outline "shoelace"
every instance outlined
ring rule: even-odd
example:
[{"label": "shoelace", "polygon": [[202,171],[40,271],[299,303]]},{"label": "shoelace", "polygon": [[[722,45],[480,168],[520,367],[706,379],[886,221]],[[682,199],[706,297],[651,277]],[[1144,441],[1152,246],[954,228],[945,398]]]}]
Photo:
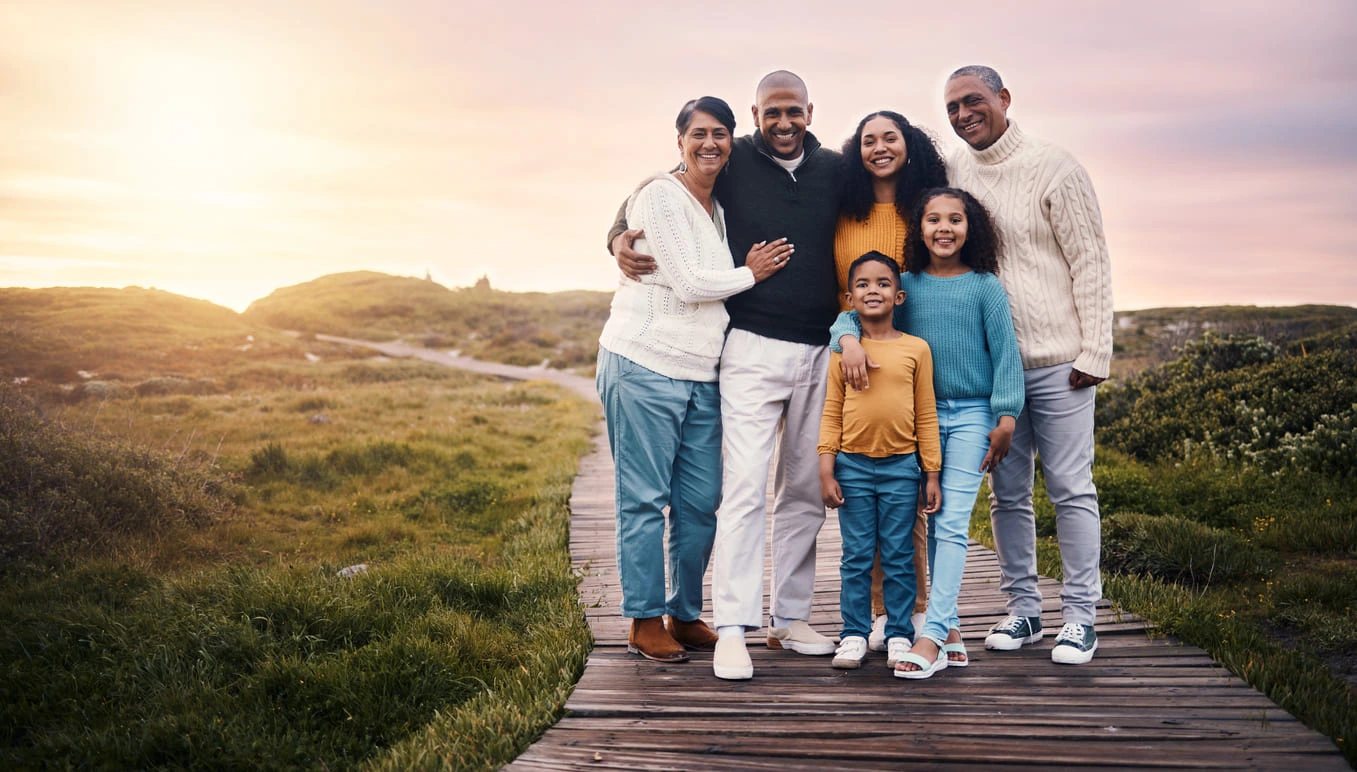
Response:
[{"label": "shoelace", "polygon": [[1057,643],[1064,641],[1069,641],[1081,646],[1084,644],[1085,636],[1085,631],[1082,625],[1075,623],[1067,623],[1062,628],[1060,633],[1057,637]]},{"label": "shoelace", "polygon": [[993,628],[993,632],[1014,632],[1026,621],[1015,615],[1010,615]]}]

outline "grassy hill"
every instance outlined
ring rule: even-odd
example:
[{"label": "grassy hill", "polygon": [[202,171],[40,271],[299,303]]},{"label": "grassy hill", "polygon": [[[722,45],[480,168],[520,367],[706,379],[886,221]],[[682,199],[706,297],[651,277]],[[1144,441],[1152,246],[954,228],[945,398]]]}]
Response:
[{"label": "grassy hill", "polygon": [[0,290],[0,619],[0,768],[347,768],[386,763],[399,745],[435,737],[443,767],[492,769],[509,760],[555,718],[583,664],[590,641],[566,547],[570,484],[597,417],[597,408],[549,383],[513,384],[416,361],[391,361],[289,334],[225,308],[153,290]]},{"label": "grassy hill", "polygon": [[51,384],[113,384],[103,387],[118,392],[155,377],[173,377],[197,383],[194,388],[211,390],[206,380],[218,379],[238,368],[265,361],[303,360],[307,347],[294,338],[245,319],[229,308],[163,291],[131,287],[121,289],[60,287],[43,289],[0,288],[0,376],[6,380],[25,379]]},{"label": "grassy hill", "polygon": [[276,328],[384,341],[403,339],[433,348],[456,349],[469,356],[530,367],[546,362],[557,368],[591,367],[597,352],[597,337],[608,315],[611,292],[512,293],[493,290],[486,284],[468,288],[449,289],[432,281],[368,272],[352,272],[325,276],[309,282],[280,289],[251,304],[243,315],[246,320]]},{"label": "grassy hill", "polygon": [[1329,305],[1303,305],[1278,307],[1241,306],[1169,307],[1116,312],[1114,323],[1114,375],[1123,376],[1175,358],[1179,349],[1209,331],[1222,335],[1239,334],[1259,336],[1281,345],[1357,323],[1357,307]]}]

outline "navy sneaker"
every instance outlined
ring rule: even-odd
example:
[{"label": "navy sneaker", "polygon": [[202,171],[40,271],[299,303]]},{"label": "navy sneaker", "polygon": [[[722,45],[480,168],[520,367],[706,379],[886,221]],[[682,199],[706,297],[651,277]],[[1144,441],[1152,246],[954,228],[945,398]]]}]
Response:
[{"label": "navy sneaker", "polygon": [[1098,646],[1096,633],[1093,626],[1067,622],[1062,628],[1056,639],[1051,655],[1052,662],[1062,664],[1083,664],[1090,661]]},{"label": "navy sneaker", "polygon": [[985,640],[985,648],[992,650],[1011,651],[1020,649],[1023,645],[1037,642],[1043,637],[1042,624],[1039,616],[1029,617],[1009,615],[993,626]]}]

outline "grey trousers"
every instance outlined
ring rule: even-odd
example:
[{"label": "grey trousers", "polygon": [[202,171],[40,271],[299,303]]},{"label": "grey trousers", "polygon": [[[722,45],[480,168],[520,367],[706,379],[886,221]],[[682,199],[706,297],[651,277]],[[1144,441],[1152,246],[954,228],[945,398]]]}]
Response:
[{"label": "grey trousers", "polygon": [[1018,419],[1009,455],[991,472],[991,523],[1002,577],[1000,587],[1008,596],[1008,613],[1020,616],[1040,616],[1042,599],[1037,580],[1035,516],[1033,506],[1034,460],[1039,453],[1050,501],[1055,506],[1057,534],[1065,580],[1061,593],[1063,622],[1094,625],[1096,603],[1103,597],[1100,572],[1100,517],[1097,494],[1093,481],[1095,387],[1071,390],[1068,382],[1073,363],[1025,370],[1026,404]]}]

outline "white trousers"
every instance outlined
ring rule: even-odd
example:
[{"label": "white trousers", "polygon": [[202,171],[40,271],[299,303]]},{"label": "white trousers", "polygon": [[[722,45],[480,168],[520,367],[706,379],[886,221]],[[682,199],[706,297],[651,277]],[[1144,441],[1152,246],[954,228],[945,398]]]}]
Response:
[{"label": "white trousers", "polygon": [[771,339],[734,328],[727,335],[720,366],[724,462],[722,503],[718,513],[713,565],[713,608],[716,627],[739,625],[752,630],[763,626],[763,590],[768,508],[766,495],[770,463],[777,459],[771,545],[772,561],[771,614],[786,619],[809,620],[814,587],[816,540],[826,516],[819,489],[817,446],[829,355],[828,348]]}]

